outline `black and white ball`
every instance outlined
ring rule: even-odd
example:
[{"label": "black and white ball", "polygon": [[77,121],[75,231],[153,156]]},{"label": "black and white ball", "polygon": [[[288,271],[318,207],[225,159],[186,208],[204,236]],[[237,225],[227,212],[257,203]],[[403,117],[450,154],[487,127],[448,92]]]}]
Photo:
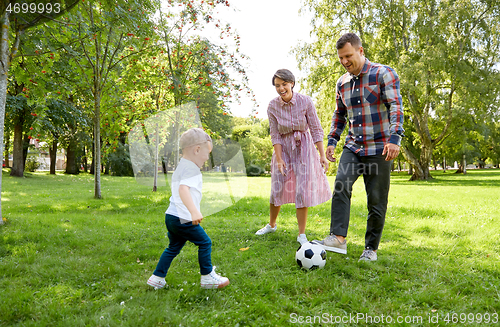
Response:
[{"label": "black and white ball", "polygon": [[296,261],[299,266],[300,267],[306,270],[311,270],[325,267],[326,259],[326,252],[320,245],[311,243],[312,242],[308,242],[301,245],[296,252]]}]

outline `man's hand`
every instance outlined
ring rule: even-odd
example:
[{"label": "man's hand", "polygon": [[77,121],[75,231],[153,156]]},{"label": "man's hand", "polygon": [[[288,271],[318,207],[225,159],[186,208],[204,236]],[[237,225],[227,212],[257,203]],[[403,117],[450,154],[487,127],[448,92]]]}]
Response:
[{"label": "man's hand", "polygon": [[400,150],[400,146],[391,143],[387,143],[386,145],[385,143],[384,149],[382,155],[388,154],[387,155],[385,159],[386,161],[390,161],[396,158],[399,154]]},{"label": "man's hand", "polygon": [[329,161],[334,162],[336,161],[336,157],[335,159],[334,154],[335,147],[333,146],[328,146],[326,150],[326,157]]}]

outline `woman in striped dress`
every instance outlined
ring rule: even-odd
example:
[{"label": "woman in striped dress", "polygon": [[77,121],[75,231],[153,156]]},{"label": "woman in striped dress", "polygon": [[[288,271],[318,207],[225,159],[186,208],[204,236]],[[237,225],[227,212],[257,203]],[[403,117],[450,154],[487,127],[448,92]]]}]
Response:
[{"label": "woman in striped dress", "polygon": [[330,200],[332,194],[325,173],[328,168],[328,162],[325,156],[323,144],[324,133],[311,98],[293,91],[295,80],[294,76],[289,70],[281,69],[274,74],[272,82],[279,96],[271,101],[268,108],[268,113],[271,138],[274,149],[271,166],[270,223],[255,233],[259,235],[275,232],[277,228],[276,221],[281,205],[288,203],[295,203],[299,234],[297,241],[302,244],[308,241],[305,232],[308,208]]}]

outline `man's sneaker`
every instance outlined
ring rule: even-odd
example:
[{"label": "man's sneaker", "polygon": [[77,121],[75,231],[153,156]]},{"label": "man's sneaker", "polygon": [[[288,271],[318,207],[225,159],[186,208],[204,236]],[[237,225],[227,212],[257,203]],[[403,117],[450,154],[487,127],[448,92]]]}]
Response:
[{"label": "man's sneaker", "polygon": [[156,289],[154,290],[163,288],[166,284],[165,278],[162,278],[157,276],[153,274],[149,279],[148,278],[147,284],[155,288]]},{"label": "man's sneaker", "polygon": [[216,267],[214,266],[211,273],[206,275],[202,275],[200,284],[203,289],[213,289],[222,288],[228,285],[229,283],[229,279],[221,276],[214,272]]},{"label": "man's sneaker", "polygon": [[336,236],[332,234],[321,241],[315,240],[311,241],[311,243],[317,244],[323,247],[325,250],[343,254],[347,254],[347,250],[346,241],[345,239],[344,242],[340,242]]},{"label": "man's sneaker", "polygon": [[259,235],[263,235],[268,233],[272,233],[276,231],[277,229],[277,223],[274,228],[269,225],[271,224],[267,224],[266,226],[259,230],[254,234]]},{"label": "man's sneaker", "polygon": [[366,248],[360,257],[359,261],[377,261],[377,253],[370,248]]},{"label": "man's sneaker", "polygon": [[307,238],[305,234],[299,234],[299,236],[297,238],[297,242],[301,244],[301,245],[308,242]]}]

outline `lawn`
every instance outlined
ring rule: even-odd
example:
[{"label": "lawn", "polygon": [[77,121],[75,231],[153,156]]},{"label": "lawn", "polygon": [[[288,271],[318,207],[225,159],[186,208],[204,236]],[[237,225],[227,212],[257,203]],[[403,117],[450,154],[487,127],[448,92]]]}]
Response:
[{"label": "lawn", "polygon": [[[164,215],[170,193],[164,188],[155,193],[132,178],[102,176],[102,200],[93,199],[93,177],[86,174],[77,176],[34,173],[22,178],[12,178],[4,170],[2,190],[2,209],[6,224],[0,227],[0,326],[244,326],[335,325],[336,321],[346,326],[387,325],[404,326],[485,325],[498,325],[500,310],[500,170],[470,170],[466,176],[434,171],[435,180],[428,182],[409,182],[406,174],[393,174],[385,229],[378,254],[380,259],[375,263],[357,262],[363,249],[366,221],[366,197],[362,180],[355,183],[348,240],[348,255],[328,253],[325,269],[307,272],[300,270],[295,262],[297,228],[294,206],[283,205],[276,233],[258,237],[253,234],[268,221],[270,177],[249,178],[249,194],[235,205],[204,219],[202,224],[213,241],[212,260],[220,273],[230,279],[231,284],[223,290],[204,290],[200,289],[196,247],[189,243],[174,261],[166,279],[168,287],[156,291],[145,284],[167,242]],[[330,222],[330,202],[309,209],[308,239],[321,239],[328,234]]]}]

